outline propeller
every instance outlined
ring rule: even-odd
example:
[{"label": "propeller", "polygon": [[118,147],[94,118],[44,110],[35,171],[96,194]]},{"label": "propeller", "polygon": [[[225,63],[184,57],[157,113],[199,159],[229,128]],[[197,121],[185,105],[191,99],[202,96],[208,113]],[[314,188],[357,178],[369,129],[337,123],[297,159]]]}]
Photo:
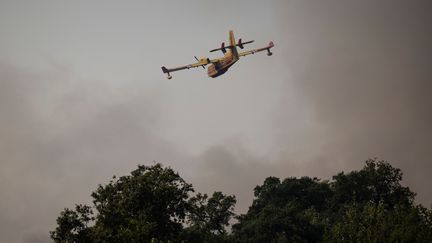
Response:
[{"label": "propeller", "polygon": [[[194,57],[199,63],[200,61],[195,55]],[[205,69],[205,67],[206,66],[202,65],[202,68]]]}]

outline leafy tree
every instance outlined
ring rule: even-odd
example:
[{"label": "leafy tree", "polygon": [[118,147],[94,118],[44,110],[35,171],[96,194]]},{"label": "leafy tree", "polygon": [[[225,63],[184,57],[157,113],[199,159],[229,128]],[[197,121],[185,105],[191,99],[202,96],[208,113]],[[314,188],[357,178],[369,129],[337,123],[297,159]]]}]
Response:
[{"label": "leafy tree", "polygon": [[432,226],[428,218],[432,212],[420,206],[412,207],[407,207],[403,205],[397,205],[392,209],[387,209],[382,202],[377,203],[369,202],[363,205],[355,204],[348,206],[342,218],[336,222],[326,234],[325,239],[326,242],[430,242],[432,238]]},{"label": "leafy tree", "polygon": [[326,181],[322,182],[316,178],[305,177],[299,178],[288,178],[281,182],[277,177],[270,177],[265,180],[263,185],[255,187],[254,192],[255,198],[250,209],[253,212],[257,212],[268,205],[281,206],[285,205],[287,202],[291,202],[304,209],[311,208],[317,209],[319,211],[325,209],[327,204],[327,200],[332,194],[329,185]]},{"label": "leafy tree", "polygon": [[50,232],[51,238],[56,242],[89,242],[91,238],[91,230],[88,225],[94,219],[92,216],[92,211],[90,207],[85,205],[76,205],[74,210],[67,209],[63,210],[57,220],[58,225],[55,230]]},{"label": "leafy tree", "polygon": [[96,218],[95,231],[96,236],[103,241],[116,242],[136,242],[149,241],[154,237],[162,240],[175,239],[180,232],[186,215],[188,205],[187,201],[188,197],[188,193],[193,191],[192,186],[184,181],[179,175],[169,168],[163,168],[161,164],[157,164],[149,167],[145,166],[138,166],[138,169],[132,171],[130,176],[125,176],[115,179],[105,186],[100,185],[96,191],[92,193],[93,201],[96,209],[99,213]]},{"label": "leafy tree", "polygon": [[342,172],[333,177],[333,181],[331,184],[334,195],[332,199],[333,206],[336,208],[343,204],[356,203],[360,204],[370,202],[378,203],[381,202],[384,207],[392,207],[398,204],[402,204],[408,206],[413,204],[415,195],[408,187],[403,187],[400,183],[402,179],[402,173],[400,169],[392,167],[387,161],[378,161],[375,159],[370,159],[366,161],[363,169],[359,171],[355,171],[345,174]]},{"label": "leafy tree", "polygon": [[238,242],[316,242],[320,240],[323,230],[319,216],[313,209],[301,211],[294,203],[289,203],[281,207],[271,206],[265,207],[258,215],[241,215],[239,218],[239,224],[233,225],[234,237]]},{"label": "leafy tree", "polygon": [[315,178],[303,177],[299,179],[293,178],[288,178],[281,182],[278,178],[270,177],[265,180],[263,185],[255,188],[255,198],[247,214],[238,217],[239,222],[233,226],[234,234],[239,242],[312,242],[319,241],[324,231],[323,218],[318,214],[326,208],[327,200],[332,194],[329,186],[327,182],[322,182]]},{"label": "leafy tree", "polygon": [[229,224],[230,219],[234,216],[234,206],[236,202],[235,196],[227,196],[220,192],[214,192],[210,199],[207,194],[203,194],[199,193],[189,200],[190,206],[190,210],[188,219],[190,226],[186,230],[187,239],[192,242],[223,242],[229,240],[227,234],[226,228]]},{"label": "leafy tree", "polygon": [[[161,242],[178,241],[186,239],[192,242],[222,242],[228,240],[228,235],[225,228],[234,214],[235,197],[225,195],[221,192],[216,192],[210,197],[205,194],[198,193],[193,198],[189,195],[194,191],[191,184],[186,183],[179,175],[170,168],[164,168],[160,163],[152,166],[140,166],[129,175],[118,178],[114,176],[107,185],[101,185],[92,193],[94,208],[96,212],[94,216],[90,206],[77,205],[75,210],[66,209],[61,212],[57,220],[58,227],[51,233],[51,238],[56,242],[146,242],[157,241]],[[189,226],[186,230],[185,225]]]},{"label": "leafy tree", "polygon": [[[80,242],[81,237],[90,238],[94,242],[150,242],[154,238],[165,241],[177,238],[182,230],[184,221],[189,207],[188,198],[193,189],[191,185],[187,183],[175,172],[170,168],[164,168],[160,163],[152,166],[140,166],[129,175],[118,178],[114,177],[106,186],[99,185],[96,191],[92,193],[94,207],[98,214],[93,218],[89,206],[77,206],[76,211],[65,209],[57,220],[58,226],[51,236],[55,241]],[[86,224],[94,218],[94,226],[88,227]]]},{"label": "leafy tree", "polygon": [[273,177],[268,177],[261,186],[255,188],[255,198],[247,213],[238,217],[239,222],[233,226],[234,239],[238,242],[383,242],[432,242],[432,229],[431,210],[426,209],[419,205],[414,204],[415,194],[407,187],[401,186],[402,172],[385,161],[378,161],[374,159],[367,160],[363,169],[346,174],[342,172],[333,177],[333,181],[329,182],[307,177],[297,178],[287,178],[281,182],[279,178]]},{"label": "leafy tree", "polygon": [[227,228],[234,214],[235,197],[218,192],[213,193],[211,197],[206,194],[197,193],[193,196],[189,195],[194,191],[191,184],[186,183],[176,172],[159,164],[151,166],[139,166],[127,176],[115,177],[105,186],[100,185],[92,194],[94,206],[76,205],[74,210],[65,208],[57,219],[57,228],[49,234],[55,242],[150,242],[218,242],[389,242],[432,242],[432,211],[414,203],[415,194],[407,187],[401,186],[402,172],[385,161],[366,160],[365,166],[360,170],[347,173],[342,172],[334,176],[332,181],[324,181],[309,177],[280,179],[275,177],[268,177],[263,184],[255,187],[254,192],[255,197],[247,213],[237,217],[238,221],[232,228],[232,234]]}]

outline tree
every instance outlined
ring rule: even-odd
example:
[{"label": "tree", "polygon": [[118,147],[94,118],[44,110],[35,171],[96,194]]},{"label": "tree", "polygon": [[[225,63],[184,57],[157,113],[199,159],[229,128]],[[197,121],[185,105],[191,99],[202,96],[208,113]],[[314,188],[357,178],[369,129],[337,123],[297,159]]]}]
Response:
[{"label": "tree", "polygon": [[162,240],[175,239],[180,232],[186,215],[188,205],[187,201],[188,197],[188,193],[193,191],[192,186],[184,181],[181,177],[170,168],[163,168],[161,164],[156,164],[153,166],[138,166],[138,169],[132,171],[130,176],[124,176],[114,180],[105,186],[99,186],[97,190],[92,193],[93,202],[98,213],[95,226],[95,235],[104,241],[115,242],[135,242],[149,241],[154,237]]},{"label": "tree", "polygon": [[[234,215],[235,196],[228,196],[216,191],[210,198],[205,194],[198,193],[192,198],[190,194],[194,191],[191,184],[186,183],[179,175],[170,168],[164,167],[159,163],[152,166],[140,166],[129,175],[118,178],[114,176],[107,185],[100,185],[92,194],[94,206],[77,205],[75,210],[65,209],[57,219],[58,226],[51,234],[51,238],[56,242],[123,242],[178,241],[186,239],[192,242],[223,242],[229,237],[225,228]],[[187,230],[183,227],[188,224]],[[92,213],[92,207],[96,213]]]},{"label": "tree", "polygon": [[291,202],[304,209],[313,208],[320,211],[326,208],[328,198],[331,197],[332,193],[328,184],[327,181],[322,182],[316,178],[305,177],[299,178],[287,178],[282,182],[280,182],[279,178],[273,177],[268,177],[262,186],[255,187],[254,192],[255,198],[250,209],[252,212],[259,211],[264,207],[269,205],[282,206],[289,202]]},{"label": "tree", "polygon": [[229,222],[235,214],[234,213],[234,206],[236,202],[235,196],[227,196],[220,192],[214,192],[210,199],[207,194],[203,194],[199,193],[189,200],[190,206],[190,211],[188,217],[189,226],[186,230],[187,234],[186,238],[192,242],[221,242],[228,241],[227,232],[225,228],[229,225]]},{"label": "tree", "polygon": [[303,177],[299,179],[295,178],[288,178],[281,182],[277,177],[268,177],[264,182],[262,186],[257,186],[254,190],[255,194],[255,198],[246,215],[242,215],[238,218],[239,222],[233,226],[234,235],[239,242],[315,242],[320,240],[324,231],[324,227],[319,212],[326,210],[327,200],[333,195],[327,182],[322,182],[315,178]]},{"label": "tree", "polygon": [[432,228],[431,211],[419,205],[414,204],[415,194],[407,187],[401,186],[402,172],[385,161],[370,160],[365,161],[365,166],[359,171],[353,171],[347,174],[342,172],[333,177],[332,181],[321,181],[315,178],[304,177],[300,178],[287,178],[281,182],[279,178],[273,177],[268,177],[263,184],[255,188],[255,198],[247,213],[238,217],[239,222],[233,226],[233,234],[237,242],[382,242],[432,242]]},{"label": "tree", "polygon": [[402,173],[400,169],[392,167],[387,161],[377,161],[377,159],[370,159],[366,161],[363,169],[359,171],[355,171],[345,174],[342,172],[333,177],[333,181],[331,184],[332,189],[334,192],[334,196],[332,200],[333,205],[337,210],[341,204],[358,203],[362,204],[373,201],[372,202],[377,203],[382,202],[384,207],[392,207],[398,204],[402,204],[408,206],[413,204],[415,195],[408,187],[404,187],[401,185],[402,177]]},{"label": "tree", "polygon": [[56,242],[89,242],[91,238],[91,230],[88,225],[94,219],[92,216],[92,211],[90,207],[85,205],[76,205],[74,210],[67,209],[63,210],[57,220],[58,225],[55,230],[50,232],[51,238]]},{"label": "tree", "polygon": [[[176,239],[181,232],[188,208],[188,194],[193,191],[192,186],[184,181],[179,175],[170,168],[165,168],[159,163],[152,166],[140,166],[129,175],[118,178],[114,177],[106,186],[99,185],[96,191],[92,193],[94,207],[97,212],[96,217],[90,217],[92,211],[85,211],[83,214],[81,209],[89,209],[88,205],[79,208],[75,211],[65,209],[57,220],[58,226],[51,236],[56,241],[79,242],[80,237],[89,237],[86,232],[91,232],[90,236],[93,242],[150,242],[153,237],[162,240]],[[89,228],[86,223],[94,218],[94,225]]]},{"label": "tree", "polygon": [[325,242],[430,242],[432,238],[432,227],[430,220],[431,211],[421,206],[412,207],[408,207],[404,205],[397,205],[391,209],[387,209],[382,202],[377,203],[369,202],[363,205],[354,204],[347,207],[342,218],[335,222],[329,231],[325,234]]},{"label": "tree", "polygon": [[332,181],[322,181],[316,178],[305,177],[280,179],[275,177],[269,177],[254,189],[254,199],[247,213],[237,216],[238,222],[232,226],[232,232],[226,229],[234,215],[235,196],[214,192],[211,196],[199,193],[193,195],[192,185],[187,183],[173,170],[158,164],[151,166],[140,166],[129,175],[120,177],[115,177],[105,186],[100,185],[92,194],[94,206],[78,205],[73,210],[65,208],[57,219],[57,228],[49,234],[55,242],[181,242],[220,242],[224,243],[261,242],[432,242],[432,209],[428,209],[414,203],[414,193],[407,187],[401,186],[402,172],[385,161],[367,160],[362,170],[346,173],[342,172],[334,176]]}]

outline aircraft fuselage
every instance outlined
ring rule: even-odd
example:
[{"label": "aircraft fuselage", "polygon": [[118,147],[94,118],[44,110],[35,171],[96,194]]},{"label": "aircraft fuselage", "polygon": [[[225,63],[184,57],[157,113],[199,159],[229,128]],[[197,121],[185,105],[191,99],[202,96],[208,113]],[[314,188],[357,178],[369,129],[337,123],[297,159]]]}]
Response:
[{"label": "aircraft fuselage", "polygon": [[223,59],[217,62],[213,63],[209,65],[207,70],[208,76],[214,78],[219,76],[223,74],[228,71],[228,70],[234,63],[238,61],[238,56],[237,58],[233,55],[231,50],[230,50],[224,55]]}]

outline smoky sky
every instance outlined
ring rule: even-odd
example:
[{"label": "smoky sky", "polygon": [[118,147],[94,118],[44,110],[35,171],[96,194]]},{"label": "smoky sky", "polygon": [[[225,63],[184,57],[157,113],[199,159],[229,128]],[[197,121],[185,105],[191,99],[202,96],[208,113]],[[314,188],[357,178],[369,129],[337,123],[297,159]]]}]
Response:
[{"label": "smoky sky", "polygon": [[[429,190],[432,152],[432,115],[430,111],[432,71],[430,58],[432,54],[432,4],[428,1],[332,1],[238,1],[228,8],[229,0],[217,5],[192,1],[186,4],[173,3],[170,9],[165,4],[109,1],[89,3],[84,1],[61,3],[54,1],[28,2],[0,1],[0,197],[0,242],[46,242],[60,211],[77,203],[91,203],[90,193],[100,184],[107,183],[112,175],[126,175],[139,164],[150,165],[156,161],[172,167],[198,191],[210,193],[216,190],[237,196],[236,212],[245,213],[253,198],[253,188],[267,177],[314,176],[329,180],[336,172],[360,169],[366,159],[375,157],[386,160],[404,172],[404,183],[417,193],[417,202],[430,206],[432,195]],[[226,40],[228,29],[234,29],[237,38],[256,40],[250,48],[264,45],[273,40],[276,46],[271,57],[258,54],[242,59],[224,75],[216,79],[207,78],[203,70],[190,70],[173,74],[173,80],[167,81],[160,70],[161,65],[169,67],[193,62],[193,55],[203,56]]]},{"label": "smoky sky", "polygon": [[409,4],[403,1],[356,2],[352,1],[330,1],[325,3],[307,3],[300,6],[304,11],[288,11],[285,20],[289,30],[288,41],[297,43],[296,48],[290,48],[286,54],[293,76],[296,88],[302,93],[313,111],[315,120],[319,127],[319,136],[326,141],[322,148],[326,155],[343,167],[349,168],[363,157],[374,156],[391,161],[396,166],[401,168],[405,174],[406,183],[419,192],[418,199],[429,205],[432,196],[427,187],[431,170],[430,159],[432,154],[431,129],[432,114],[430,111],[432,83],[432,71],[429,59],[432,53],[432,28],[429,24],[432,18],[428,13],[432,5],[427,1],[415,1]]}]

